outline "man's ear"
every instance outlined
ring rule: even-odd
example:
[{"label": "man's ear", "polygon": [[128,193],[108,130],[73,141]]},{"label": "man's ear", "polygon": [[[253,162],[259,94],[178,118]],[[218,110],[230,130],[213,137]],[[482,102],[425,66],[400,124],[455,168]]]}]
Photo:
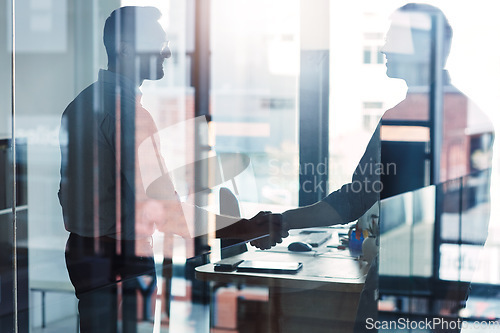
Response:
[{"label": "man's ear", "polygon": [[133,46],[130,44],[132,43],[121,41],[123,42],[120,42],[118,55],[122,58],[127,58],[132,56],[134,52],[133,51]]}]

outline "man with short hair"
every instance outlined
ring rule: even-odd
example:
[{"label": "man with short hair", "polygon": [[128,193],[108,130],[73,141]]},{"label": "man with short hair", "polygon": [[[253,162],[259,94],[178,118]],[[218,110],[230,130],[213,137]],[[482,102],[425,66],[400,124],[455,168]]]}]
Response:
[{"label": "man with short hair", "polygon": [[[155,227],[154,221],[142,218],[141,210],[148,199],[143,188],[136,161],[137,147],[145,139],[156,133],[157,129],[152,117],[140,104],[141,93],[138,89],[145,80],[158,80],[164,76],[163,61],[171,56],[165,33],[157,20],[162,16],[158,9],[151,7],[122,7],[112,12],[104,26],[104,43],[108,57],[108,69],[99,71],[98,80],[80,93],[68,106],[62,116],[60,137],[61,147],[61,180],[59,196],[66,228],[70,233],[66,249],[66,261],[69,275],[79,301],[80,325],[81,332],[116,332],[117,318],[117,281],[123,281],[123,299],[135,295],[134,277],[149,275],[154,279],[155,274],[151,243],[151,237]],[[176,203],[172,183],[166,183],[171,193],[170,208],[175,208]],[[136,317],[134,312],[132,318],[123,315],[124,324]],[[153,159],[164,162],[158,153]]]},{"label": "man with short hair", "polygon": [[[161,16],[160,10],[153,7],[121,7],[112,12],[105,22],[103,39],[108,57],[108,69],[99,71],[98,80],[80,93],[68,106],[62,115],[60,135],[61,157],[61,177],[59,197],[62,208],[65,227],[70,233],[66,248],[66,262],[69,275],[79,301],[80,325],[81,332],[116,332],[118,319],[117,308],[117,283],[123,280],[122,297],[124,303],[134,299],[136,291],[136,277],[146,275],[152,276],[150,290],[154,289],[155,275],[151,237],[156,228],[167,232],[172,223],[186,225],[182,208],[161,156],[159,144],[155,137],[158,131],[152,116],[140,103],[141,95],[139,88],[145,80],[158,80],[164,77],[163,61],[171,56],[165,32],[158,21]],[[250,239],[274,231],[281,231],[278,219],[273,228],[267,229],[267,213],[260,213],[250,220],[227,216],[217,216],[217,225],[220,237]],[[147,174],[148,165],[160,166],[164,173],[159,184],[160,191],[155,197],[149,194],[143,177]],[[195,237],[206,233],[207,212],[197,207],[190,207],[204,212],[205,216],[201,220],[198,234],[181,233],[185,237]],[[141,146],[146,140],[151,140],[154,150],[145,159],[139,158]],[[135,325],[136,310],[122,314],[123,325]],[[273,232],[263,247],[269,247],[281,239],[280,235]]]},{"label": "man with short hair", "polygon": [[[380,218],[380,225],[384,226],[384,215],[389,219],[393,211],[380,211],[380,200],[435,184],[437,201],[436,208],[442,233],[431,237],[453,237],[459,227],[449,219],[445,221],[444,213],[457,213],[460,209],[460,226],[468,229],[459,235],[460,242],[466,238],[468,242],[482,246],[486,240],[489,218],[489,190],[491,159],[494,132],[490,120],[461,92],[451,84],[448,73],[444,68],[451,46],[452,29],[442,11],[431,5],[410,3],[398,9],[391,17],[392,24],[387,34],[387,40],[381,52],[386,55],[387,77],[405,80],[408,87],[407,97],[396,106],[386,111],[376,129],[352,177],[352,181],[315,204],[283,212],[283,225],[291,229],[342,224],[361,219],[367,211]],[[378,257],[376,253],[366,280],[358,308],[355,332],[371,331],[366,328],[366,318],[376,319],[378,315],[377,305],[379,294]],[[438,316],[444,313],[455,316],[464,307],[468,292],[468,280],[442,283],[443,289],[438,291],[441,299],[429,311],[428,315]],[[443,121],[436,138],[431,136],[434,111]],[[454,188],[456,184],[450,184],[455,178],[464,185],[464,196]],[[437,96],[433,96],[432,88],[442,92],[442,106],[436,103]],[[427,150],[432,143],[441,153],[431,157]],[[435,38],[436,33],[434,29],[438,29],[443,36],[441,48]],[[438,173],[431,178],[432,171],[428,170],[431,158],[435,166],[433,171]],[[384,170],[391,164],[395,165],[394,171],[384,174]],[[433,258],[422,258],[429,267],[433,265]],[[480,204],[480,209],[469,210],[467,215],[461,212]],[[406,266],[409,262],[392,262],[393,266],[397,265]],[[399,209],[404,212],[404,205],[401,200]]]}]

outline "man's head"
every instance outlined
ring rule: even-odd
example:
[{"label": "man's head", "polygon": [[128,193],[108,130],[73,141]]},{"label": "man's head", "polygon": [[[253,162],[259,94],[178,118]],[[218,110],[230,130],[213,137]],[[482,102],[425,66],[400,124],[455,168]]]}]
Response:
[{"label": "man's head", "polygon": [[385,54],[387,62],[387,75],[392,78],[399,78],[403,79],[410,85],[424,85],[428,83],[430,73],[433,42],[434,35],[433,28],[433,22],[441,22],[442,32],[443,30],[442,63],[443,68],[450,51],[452,36],[452,29],[446,18],[441,10],[431,5],[410,3],[398,9],[391,17],[391,25],[386,37],[386,42],[381,51]]},{"label": "man's head", "polygon": [[161,13],[157,8],[151,7],[140,7],[131,6],[119,8],[113,11],[105,22],[103,38],[104,43],[108,57],[108,69],[126,76],[141,82],[145,79],[155,80],[160,79],[164,76],[163,65],[163,60],[171,56],[171,54],[165,32],[157,21],[161,18]]}]

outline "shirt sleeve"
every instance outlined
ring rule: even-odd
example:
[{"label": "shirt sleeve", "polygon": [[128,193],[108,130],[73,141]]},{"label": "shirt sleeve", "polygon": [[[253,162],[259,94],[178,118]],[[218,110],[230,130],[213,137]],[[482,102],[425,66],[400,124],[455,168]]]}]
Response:
[{"label": "shirt sleeve", "polygon": [[364,154],[354,172],[350,183],[343,185],[340,189],[329,194],[323,201],[333,207],[342,218],[344,223],[356,220],[360,217],[379,200],[383,185],[380,179],[380,175],[383,169],[380,160],[380,123],[376,129],[369,142]]}]

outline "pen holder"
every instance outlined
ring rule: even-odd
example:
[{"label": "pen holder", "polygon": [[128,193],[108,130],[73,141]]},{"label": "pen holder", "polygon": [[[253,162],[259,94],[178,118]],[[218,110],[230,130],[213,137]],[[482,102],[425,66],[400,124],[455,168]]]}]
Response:
[{"label": "pen holder", "polygon": [[351,227],[349,231],[349,249],[352,255],[361,255],[362,253],[362,245],[364,240],[364,236],[361,232],[357,232],[355,227]]}]

